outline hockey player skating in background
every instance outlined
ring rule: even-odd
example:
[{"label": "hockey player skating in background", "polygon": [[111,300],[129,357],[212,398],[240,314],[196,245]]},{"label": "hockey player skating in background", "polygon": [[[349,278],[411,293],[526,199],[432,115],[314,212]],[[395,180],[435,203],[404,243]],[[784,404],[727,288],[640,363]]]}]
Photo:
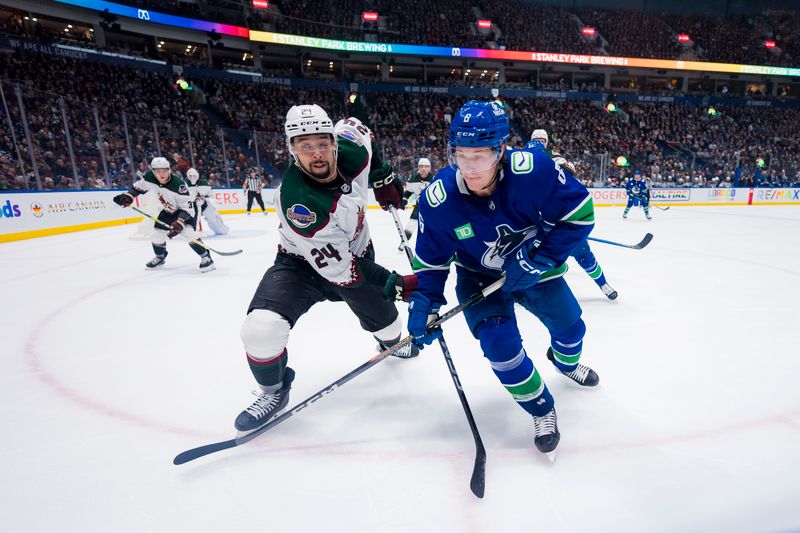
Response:
[{"label": "hockey player skating in background", "polygon": [[[601,289],[608,299],[614,300],[618,297],[618,293],[608,284],[603,271],[591,249],[587,239],[574,248],[570,254]],[[546,153],[552,158],[554,162],[562,168],[567,169],[574,177],[576,173],[574,165],[563,157],[563,156],[548,149],[549,139],[547,131],[543,129],[538,129],[533,131],[530,142],[526,145],[529,149]],[[547,226],[543,230],[548,231]]]},{"label": "hockey player skating in background", "polygon": [[[200,239],[195,230],[197,211],[187,184],[181,177],[171,174],[169,161],[163,157],[154,157],[151,162],[151,170],[133,184],[128,192],[117,195],[113,198],[114,202],[123,207],[129,207],[136,196],[152,190],[156,191],[162,207],[157,219],[171,229],[165,230],[158,223],[154,226],[151,236],[152,246],[156,256],[145,265],[149,269],[154,269],[164,264],[167,254],[166,240],[181,235],[190,241]],[[188,244],[200,257],[200,272],[207,272],[216,269],[208,250],[194,243]]]},{"label": "hockey player skating in background", "polygon": [[[315,304],[322,301],[345,302],[359,319],[362,328],[372,334],[384,350],[398,342],[402,333],[402,322],[394,303],[383,298],[408,297],[416,285],[416,276],[398,276],[376,263],[366,218],[368,182],[372,182],[376,199],[385,209],[402,206],[402,189],[387,163],[381,164],[372,154],[371,131],[355,118],[345,119],[335,125],[319,105],[299,105],[291,108],[286,115],[285,134],[294,162],[287,170],[276,197],[280,242],[275,262],[267,271],[256,290],[241,328],[241,336],[250,369],[261,390],[255,402],[236,417],[235,426],[240,432],[249,432],[265,424],[286,406],[295,372],[288,366],[287,344],[290,331],[301,317]],[[410,344],[396,355],[408,358],[418,354],[418,349]]]},{"label": "hockey player skating in background", "polygon": [[626,181],[625,186],[628,197],[628,201],[622,217],[626,219],[631,207],[641,205],[648,220],[652,219],[649,210],[650,189],[646,178],[642,175],[640,171],[636,170],[633,176]]},{"label": "hockey player skating in background", "polygon": [[413,199],[418,199],[425,187],[429,184],[431,177],[431,163],[429,159],[425,158],[420,158],[418,162],[418,171],[414,175],[410,177],[405,186],[404,198],[408,201],[414,201],[414,206],[411,216],[405,228],[405,233],[407,240],[411,240],[413,236],[414,230],[418,224],[418,200]]},{"label": "hockey player skating in background", "polygon": [[210,199],[211,192],[211,188],[206,179],[201,177],[198,171],[194,167],[187,170],[187,179],[189,183],[190,194],[194,201],[198,209],[202,214],[208,225],[216,235],[224,235],[229,232],[229,228],[224,223]]},{"label": "hockey player skating in background", "polygon": [[[451,261],[456,261],[456,293],[460,303],[506,274],[503,288],[463,311],[466,321],[495,374],[517,403],[533,417],[535,446],[543,453],[553,453],[560,439],[553,397],[523,347],[513,304],[517,303],[539,318],[551,334],[547,356],[560,372],[582,386],[595,387],[600,380],[595,372],[580,362],[585,325],[581,319],[581,309],[563,277],[570,252],[587,237],[593,226],[594,214],[591,196],[586,188],[545,154],[528,150],[508,150],[506,144],[509,134],[508,117],[496,102],[469,101],[461,107],[450,126],[448,154],[451,165],[439,171],[419,201],[419,232],[416,244],[415,271],[418,275],[418,287],[409,300],[409,330],[418,345],[428,344],[441,335],[441,330],[426,331],[428,320],[445,302],[443,292]],[[545,224],[551,227],[548,234],[541,230]]]},{"label": "hockey player skating in background", "polygon": [[261,194],[264,185],[257,168],[253,167],[249,169],[243,184],[243,190],[246,194],[247,200],[246,215],[250,215],[252,205],[254,200],[259,204],[265,216],[267,213]]}]

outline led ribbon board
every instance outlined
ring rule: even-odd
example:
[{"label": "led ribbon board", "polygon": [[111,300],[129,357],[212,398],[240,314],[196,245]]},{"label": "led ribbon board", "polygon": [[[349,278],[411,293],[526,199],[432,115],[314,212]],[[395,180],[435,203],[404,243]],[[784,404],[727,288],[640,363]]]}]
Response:
[{"label": "led ribbon board", "polygon": [[249,28],[206,21],[161,13],[148,9],[144,9],[101,0],[55,0],[56,2],[100,11],[108,9],[109,13],[153,23],[205,31],[215,31],[219,34],[245,38],[249,38]]},{"label": "led ribbon board", "polygon": [[464,48],[348,41],[259,31],[252,30],[249,35],[251,40],[266,43],[351,52],[391,54],[443,57],[459,57],[505,61],[538,62],[621,67],[734,73],[800,77],[800,68],[747,65],[707,62],[618,57],[575,54]]},{"label": "led ribbon board", "polygon": [[800,68],[735,64],[708,62],[601,56],[530,51],[520,51],[413,45],[350,41],[257,31],[242,27],[165,14],[154,11],[101,0],[54,0],[60,3],[102,11],[106,9],[113,14],[155,23],[205,31],[215,31],[221,34],[246,38],[257,42],[350,52],[442,57],[458,57],[504,61],[551,63],[657,69],[800,77]]}]

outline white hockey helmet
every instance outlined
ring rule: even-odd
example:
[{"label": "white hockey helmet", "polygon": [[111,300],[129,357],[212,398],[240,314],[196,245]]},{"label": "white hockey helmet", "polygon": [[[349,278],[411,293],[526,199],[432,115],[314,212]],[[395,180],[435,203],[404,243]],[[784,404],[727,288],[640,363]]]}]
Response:
[{"label": "white hockey helmet", "polygon": [[309,105],[297,105],[292,107],[287,113],[284,128],[290,153],[296,158],[292,144],[292,139],[298,136],[316,134],[327,134],[331,136],[335,145],[336,137],[333,122],[325,111],[318,105],[313,104]]},{"label": "white hockey helmet", "polygon": [[198,171],[194,168],[192,167],[187,170],[187,178],[190,182],[190,183],[194,185],[198,180],[200,176]]},{"label": "white hockey helmet", "polygon": [[426,166],[430,167],[431,165],[431,163],[429,159],[422,157],[424,158],[420,158],[418,162],[418,167],[422,166]]},{"label": "white hockey helmet", "polygon": [[543,143],[546,148],[548,146],[549,138],[547,131],[543,129],[537,129],[532,132],[531,137],[531,141],[537,140]]},{"label": "white hockey helmet", "polygon": [[150,166],[152,170],[161,169],[169,169],[171,168],[168,160],[164,157],[158,156],[160,157],[154,157],[151,161]]}]

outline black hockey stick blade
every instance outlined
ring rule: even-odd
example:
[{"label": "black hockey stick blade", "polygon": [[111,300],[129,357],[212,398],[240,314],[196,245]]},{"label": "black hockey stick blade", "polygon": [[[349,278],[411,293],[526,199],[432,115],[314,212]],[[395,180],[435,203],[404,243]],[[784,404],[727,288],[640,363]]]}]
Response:
[{"label": "black hockey stick blade", "polygon": [[470,483],[470,487],[473,493],[479,498],[483,498],[485,490],[485,471],[487,454],[481,441],[477,449],[473,471]]},{"label": "black hockey stick blade", "polygon": [[653,234],[647,233],[642,240],[638,243],[634,245],[630,245],[593,237],[587,237],[587,240],[603,243],[626,248],[639,250],[647,246],[651,242],[653,238]]},{"label": "black hockey stick blade", "polygon": [[665,211],[669,210],[670,206],[663,207],[653,204],[654,206],[655,207],[663,211]]}]

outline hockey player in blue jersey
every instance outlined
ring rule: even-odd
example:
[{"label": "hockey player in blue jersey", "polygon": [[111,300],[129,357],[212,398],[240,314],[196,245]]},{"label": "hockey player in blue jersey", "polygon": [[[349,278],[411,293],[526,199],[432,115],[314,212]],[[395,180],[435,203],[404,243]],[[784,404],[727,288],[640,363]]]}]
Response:
[{"label": "hockey player in blue jersey", "polygon": [[[429,344],[441,335],[441,330],[426,330],[427,323],[445,302],[443,293],[451,262],[456,262],[456,293],[460,303],[505,274],[504,288],[465,310],[464,317],[496,376],[520,406],[533,416],[536,448],[545,454],[553,453],[560,439],[553,397],[523,347],[513,306],[517,302],[540,319],[551,335],[547,356],[560,372],[582,386],[595,387],[600,380],[594,371],[580,362],[585,325],[581,319],[581,309],[562,276],[567,268],[564,262],[573,248],[585,240],[595,221],[592,200],[586,188],[544,154],[526,150],[508,150],[505,144],[509,136],[508,117],[497,102],[470,101],[463,105],[451,123],[448,149],[451,165],[441,170],[419,200],[419,232],[416,247],[415,270],[420,285],[410,298],[408,328],[418,346]],[[542,228],[546,225],[552,228],[545,234]]]},{"label": "hockey player in blue jersey", "polygon": [[628,201],[622,217],[626,219],[631,207],[641,205],[648,220],[651,220],[652,218],[649,212],[649,204],[650,194],[649,185],[645,177],[637,169],[632,177],[627,180],[625,184],[626,192],[628,196]]},{"label": "hockey player in blue jersey", "polygon": [[[613,300],[617,299],[618,293],[608,283],[602,269],[591,250],[588,240],[583,240],[570,254],[601,289],[608,299]],[[573,176],[576,174],[574,166],[560,154],[552,151],[548,149],[549,139],[547,131],[543,129],[537,129],[532,132],[531,139],[527,144],[525,148],[545,153],[550,156],[557,165],[568,170]]]}]

